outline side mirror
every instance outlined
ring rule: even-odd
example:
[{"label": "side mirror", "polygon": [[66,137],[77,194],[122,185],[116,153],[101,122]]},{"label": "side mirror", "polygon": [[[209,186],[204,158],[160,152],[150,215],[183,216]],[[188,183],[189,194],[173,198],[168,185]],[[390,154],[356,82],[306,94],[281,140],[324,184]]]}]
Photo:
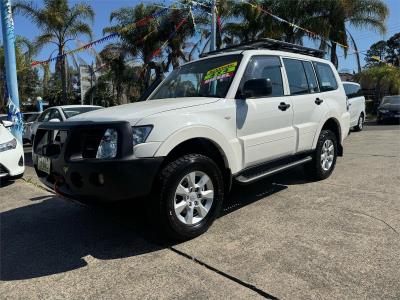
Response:
[{"label": "side mirror", "polygon": [[56,123],[61,121],[60,120],[56,118],[52,118],[54,119],[51,119],[48,121],[54,123],[52,122]]},{"label": "side mirror", "polygon": [[6,120],[2,120],[2,125],[3,123],[4,127],[8,128],[13,126],[14,124],[14,122]]},{"label": "side mirror", "polygon": [[263,79],[252,79],[245,82],[243,87],[242,92],[245,98],[262,97],[270,96],[272,93],[272,83],[270,79],[266,79],[262,78]]}]

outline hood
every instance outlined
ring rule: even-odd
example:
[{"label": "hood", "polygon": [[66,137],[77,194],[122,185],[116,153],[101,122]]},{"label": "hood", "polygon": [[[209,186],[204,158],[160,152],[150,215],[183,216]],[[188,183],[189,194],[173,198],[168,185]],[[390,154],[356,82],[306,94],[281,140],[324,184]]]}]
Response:
[{"label": "hood", "polygon": [[123,121],[129,121],[131,125],[135,125],[140,120],[151,115],[167,111],[180,109],[199,105],[203,105],[215,102],[219,100],[218,98],[194,97],[192,98],[172,98],[152,100],[145,101],[122,105],[107,108],[93,111],[82,114],[70,118],[66,121]]},{"label": "hood", "polygon": [[379,109],[384,109],[392,111],[400,111],[400,104],[394,104],[388,103],[386,104],[381,105],[380,104]]}]

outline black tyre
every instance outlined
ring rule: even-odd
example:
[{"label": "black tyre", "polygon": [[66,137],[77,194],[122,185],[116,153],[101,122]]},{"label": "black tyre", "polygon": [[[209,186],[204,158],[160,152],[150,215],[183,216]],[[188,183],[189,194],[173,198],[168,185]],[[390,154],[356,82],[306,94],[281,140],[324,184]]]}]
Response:
[{"label": "black tyre", "polygon": [[332,131],[328,130],[322,130],[319,137],[315,151],[313,155],[313,160],[309,164],[305,166],[305,170],[311,178],[317,180],[321,180],[325,179],[329,177],[333,171],[335,167],[337,156],[338,150],[337,143],[337,139],[335,135]]},{"label": "black tyre", "polygon": [[364,117],[363,113],[361,113],[358,120],[357,126],[354,127],[354,130],[358,132],[361,131],[362,131],[364,123]]},{"label": "black tyre", "polygon": [[220,212],[224,194],[224,187],[223,178],[220,170],[214,161],[207,157],[199,154],[188,154],[169,163],[161,170],[159,177],[155,184],[153,199],[162,230],[165,231],[170,238],[178,240],[185,240],[193,238],[202,234],[210,227]]}]

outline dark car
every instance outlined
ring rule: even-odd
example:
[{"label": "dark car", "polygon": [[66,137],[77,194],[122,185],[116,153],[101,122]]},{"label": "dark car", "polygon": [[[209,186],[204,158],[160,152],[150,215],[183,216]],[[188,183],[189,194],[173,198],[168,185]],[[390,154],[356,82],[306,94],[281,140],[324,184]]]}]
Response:
[{"label": "dark car", "polygon": [[383,97],[382,101],[379,107],[378,106],[377,117],[378,123],[383,123],[381,122],[387,121],[394,120],[398,122],[400,119],[400,95],[396,95],[394,96],[387,96]]}]

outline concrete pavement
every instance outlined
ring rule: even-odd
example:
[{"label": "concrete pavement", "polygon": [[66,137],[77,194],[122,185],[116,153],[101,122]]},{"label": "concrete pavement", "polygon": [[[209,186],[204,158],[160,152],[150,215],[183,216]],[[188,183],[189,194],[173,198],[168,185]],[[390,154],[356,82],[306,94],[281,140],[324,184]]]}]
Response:
[{"label": "concrete pavement", "polygon": [[1,232],[0,261],[1,274],[0,291],[2,298],[154,298],[230,298],[313,299],[400,299],[400,130],[398,126],[368,126],[366,131],[351,134],[345,144],[345,157],[339,158],[335,172],[329,179],[319,182],[308,182],[300,168],[245,187],[236,186],[226,201],[222,215],[208,232],[199,238],[177,245],[163,245],[143,226],[141,211],[132,205],[107,209],[90,209],[58,198],[38,186],[34,174],[28,168],[25,181],[19,180],[0,189]]}]

